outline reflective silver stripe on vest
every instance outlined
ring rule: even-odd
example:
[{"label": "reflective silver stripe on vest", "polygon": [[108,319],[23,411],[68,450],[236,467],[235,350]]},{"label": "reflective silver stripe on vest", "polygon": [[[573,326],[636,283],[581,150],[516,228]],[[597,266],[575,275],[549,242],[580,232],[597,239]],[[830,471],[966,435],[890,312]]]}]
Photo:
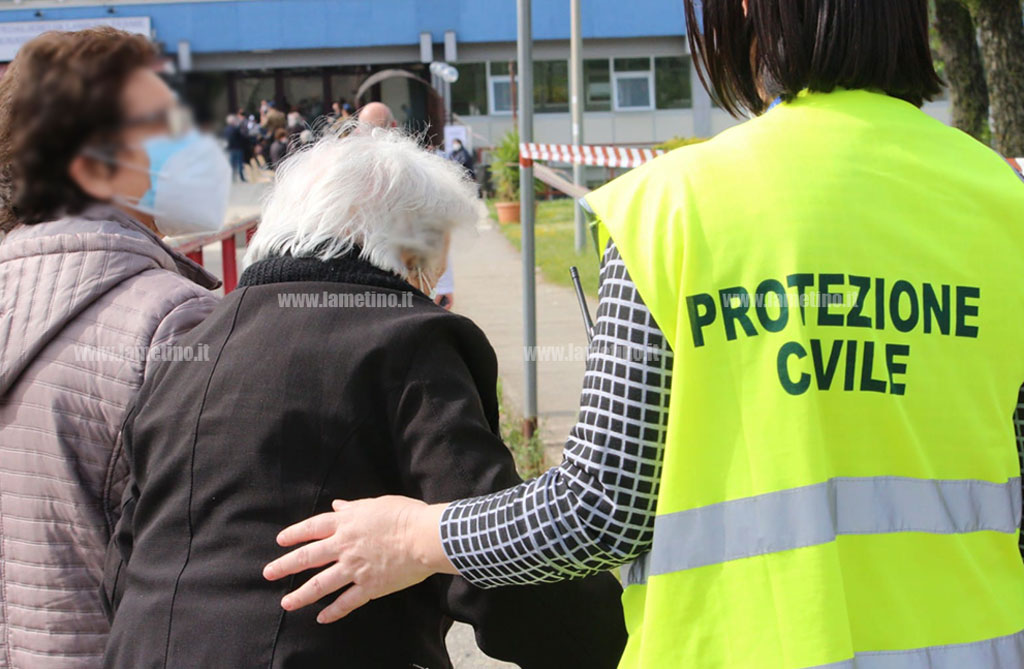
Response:
[{"label": "reflective silver stripe on vest", "polygon": [[979,642],[897,651],[859,652],[853,659],[821,666],[813,669],[1018,669],[1024,666],[1024,630],[1015,634]]},{"label": "reflective silver stripe on vest", "polygon": [[630,568],[626,585],[645,582],[648,575],[665,574],[734,560],[826,543],[835,539],[837,535],[912,532],[947,534],[993,531],[1014,534],[1020,526],[1022,509],[1021,478],[1014,478],[1003,484],[974,480],[934,480],[893,477],[837,478],[818,484],[745,498],[656,517],[653,550],[641,559],[647,564]]}]

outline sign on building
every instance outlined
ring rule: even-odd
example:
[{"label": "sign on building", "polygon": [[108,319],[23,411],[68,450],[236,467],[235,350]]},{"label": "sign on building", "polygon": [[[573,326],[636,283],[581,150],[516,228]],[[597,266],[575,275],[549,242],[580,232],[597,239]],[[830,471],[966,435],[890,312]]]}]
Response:
[{"label": "sign on building", "polygon": [[127,32],[136,33],[151,37],[151,21],[149,17],[109,17],[105,18],[0,23],[0,62],[10,62],[22,45],[41,34],[50,31],[75,31],[100,26],[110,26]]}]

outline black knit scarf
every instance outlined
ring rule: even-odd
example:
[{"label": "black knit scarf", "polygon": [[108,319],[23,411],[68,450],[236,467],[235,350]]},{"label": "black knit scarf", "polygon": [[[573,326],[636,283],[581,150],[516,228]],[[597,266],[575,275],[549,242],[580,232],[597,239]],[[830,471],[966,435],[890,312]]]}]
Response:
[{"label": "black knit scarf", "polygon": [[403,291],[410,291],[416,295],[426,297],[423,293],[412,286],[401,277],[389,271],[377,267],[359,256],[360,249],[354,248],[344,255],[325,261],[309,257],[280,256],[259,261],[248,267],[243,273],[239,281],[239,287],[290,282],[316,282],[320,281],[352,284]]}]

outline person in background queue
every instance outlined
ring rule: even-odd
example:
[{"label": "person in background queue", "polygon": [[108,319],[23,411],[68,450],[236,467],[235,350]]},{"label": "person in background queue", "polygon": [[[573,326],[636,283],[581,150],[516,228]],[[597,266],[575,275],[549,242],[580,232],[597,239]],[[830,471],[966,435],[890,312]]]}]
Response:
[{"label": "person in background queue", "polygon": [[358,117],[359,122],[367,125],[385,128],[394,128],[398,125],[390,108],[385,104],[378,102],[371,102],[359,110]]},{"label": "person in background queue", "polygon": [[475,173],[475,162],[471,153],[463,145],[462,140],[455,139],[452,144],[452,151],[449,158],[462,166],[470,179],[475,182],[476,178]]},{"label": "person in background queue", "polygon": [[433,505],[394,496],[344,503],[281,532],[281,546],[310,542],[264,569],[273,581],[318,566],[328,567],[282,600],[288,612],[313,603],[332,590],[348,588],[318,615],[325,623],[346,615],[369,601],[438,572],[460,574],[481,587],[554,581],[624,565],[624,607],[630,639],[619,666],[648,669],[857,667],[993,669],[1024,666],[1024,567],[1018,547],[1022,492],[1013,418],[1024,373],[1019,317],[1024,310],[1024,189],[1013,170],[986,146],[922,113],[920,106],[941,91],[931,58],[927,0],[839,2],[792,0],[686,0],[687,34],[702,78],[724,110],[757,116],[705,143],[678,149],[587,195],[603,257],[597,325],[583,386],[580,422],[571,432],[563,464],[535,480],[486,497]]},{"label": "person in background queue", "polygon": [[216,230],[223,223],[231,176],[218,142],[189,130],[187,115],[155,70],[157,50],[147,38],[106,27],[72,32],[48,32],[23,45],[0,83],[0,468],[0,664],[11,669],[90,669],[100,666],[108,629],[99,594],[104,551],[120,511],[127,470],[119,432],[128,405],[151,370],[150,359],[176,350],[177,340],[212,312],[218,280],[161,242],[163,236]]},{"label": "person in background queue", "polygon": [[275,169],[283,162],[289,151],[289,138],[288,131],[284,128],[278,128],[275,133],[273,141],[269,148],[270,164],[271,168]]},{"label": "person in background queue", "polygon": [[332,111],[330,115],[332,121],[339,121],[344,122],[349,120],[352,115],[352,109],[350,104],[345,99],[332,103]]},{"label": "person in background queue", "polygon": [[248,140],[243,125],[243,117],[239,114],[232,114],[227,116],[224,131],[225,138],[232,171],[232,178],[237,176],[240,182],[246,182],[244,170]]},{"label": "person in background queue", "polygon": [[277,137],[277,131],[280,129],[286,129],[287,125],[287,120],[285,114],[274,106],[276,104],[272,101],[267,103],[266,111],[260,114],[262,115],[261,125],[265,132],[268,141],[272,143]]}]

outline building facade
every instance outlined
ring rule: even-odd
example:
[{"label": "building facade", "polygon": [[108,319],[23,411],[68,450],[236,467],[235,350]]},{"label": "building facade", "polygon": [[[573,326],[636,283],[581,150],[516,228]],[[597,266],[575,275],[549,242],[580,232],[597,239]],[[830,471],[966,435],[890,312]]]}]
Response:
[{"label": "building facade", "polygon": [[[459,80],[450,86],[450,108],[457,122],[469,126],[470,143],[478,147],[490,146],[513,126],[516,43],[516,3],[512,0],[203,0],[102,2],[94,0],[0,0],[0,61],[9,61],[22,43],[44,30],[80,28],[100,22],[152,35],[168,57],[167,67],[203,120],[215,121],[237,108],[254,114],[263,100],[274,100],[279,108],[297,109],[310,121],[330,110],[331,102],[349,102],[354,108],[376,99],[390,104],[400,122],[419,130],[431,119],[432,92],[428,67],[431,61],[445,61],[459,69]],[[688,53],[681,0],[582,0],[585,121],[585,142],[599,144],[651,145],[675,137],[709,136],[737,122],[714,105],[698,81]],[[533,7],[534,40],[535,134],[539,142],[569,143],[569,0],[535,0]],[[948,103],[931,104],[926,110],[948,123]]]}]

